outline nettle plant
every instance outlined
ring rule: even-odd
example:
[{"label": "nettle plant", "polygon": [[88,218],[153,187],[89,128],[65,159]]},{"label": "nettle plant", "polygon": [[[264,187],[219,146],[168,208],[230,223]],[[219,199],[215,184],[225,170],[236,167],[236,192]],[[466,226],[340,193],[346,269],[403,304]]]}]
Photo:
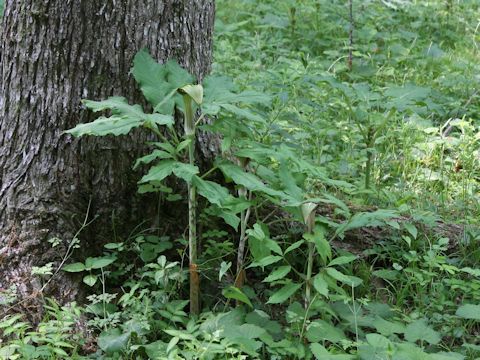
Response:
[{"label": "nettle plant", "polygon": [[[160,140],[150,144],[156,147],[151,153],[137,160],[135,166],[150,165],[149,171],[139,181],[139,192],[172,192],[163,181],[172,175],[186,182],[188,189],[188,202],[190,297],[190,312],[197,315],[200,311],[200,289],[197,244],[197,195],[205,198],[208,204],[207,213],[221,218],[238,232],[237,267],[234,284],[224,289],[223,296],[251,306],[251,301],[242,291],[245,269],[270,267],[276,266],[265,281],[275,290],[269,292],[268,304],[281,304],[299,293],[300,288],[305,287],[305,307],[309,307],[315,299],[329,297],[328,287],[343,296],[348,296],[336,283],[340,282],[348,287],[360,285],[361,280],[341,273],[335,267],[353,261],[355,257],[347,256],[335,261],[325,234],[333,224],[326,220],[315,229],[315,209],[322,203],[340,207],[348,219],[348,207],[328,193],[328,188],[349,188],[346,182],[330,180],[322,170],[303,159],[290,147],[284,144],[263,144],[256,139],[267,131],[266,121],[247,105],[268,106],[270,99],[268,95],[253,91],[237,92],[232,81],[225,77],[211,76],[204,79],[203,84],[196,84],[194,77],[172,60],[162,65],[155,62],[145,50],[135,56],[132,73],[153,109],[153,113],[145,113],[141,106],[128,104],[124,98],[113,97],[103,101],[84,100],[85,107],[96,112],[110,110],[110,117],[101,117],[90,123],[79,125],[67,132],[75,136],[91,135],[95,136],[124,135],[135,128],[143,127],[154,133]],[[227,156],[217,158],[212,168],[201,174],[195,159],[196,130],[200,127],[222,134],[222,150]],[[269,230],[272,207],[290,214],[274,221],[304,223],[306,232],[304,239],[284,248],[270,236]],[[212,172],[221,172],[227,180],[236,186],[236,195],[219,183],[207,180]],[[290,263],[303,252],[302,247],[307,247],[308,267],[297,271]],[[183,134],[179,134],[174,124],[175,109],[183,114]],[[228,271],[231,264],[224,263],[220,270],[220,277]],[[213,125],[202,124],[207,117],[216,117]],[[314,197],[304,190],[307,186],[317,189]],[[265,203],[270,205],[270,214],[264,214],[266,208]],[[316,264],[320,265],[318,274],[313,274]],[[318,293],[312,295],[312,284]]]}]

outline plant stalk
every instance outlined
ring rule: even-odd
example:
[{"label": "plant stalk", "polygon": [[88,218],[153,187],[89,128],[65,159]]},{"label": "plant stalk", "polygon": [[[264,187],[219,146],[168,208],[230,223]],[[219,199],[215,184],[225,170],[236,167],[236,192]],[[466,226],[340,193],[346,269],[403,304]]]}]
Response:
[{"label": "plant stalk", "polygon": [[[240,233],[238,249],[237,254],[237,275],[235,281],[235,286],[238,288],[242,288],[245,282],[246,276],[244,266],[245,252],[247,237],[246,232],[249,219],[251,212],[250,206],[248,209],[241,212]],[[241,187],[238,191],[239,197],[247,198],[247,194],[248,192],[245,187]],[[241,164],[246,172],[247,161],[241,161]],[[250,192],[248,199],[250,200],[252,193]]]},{"label": "plant stalk", "polygon": [[[309,308],[311,301],[311,283],[313,268],[314,256],[315,248],[315,244],[309,241],[308,246],[308,250],[307,269],[306,276],[305,299],[305,309]],[[313,210],[308,217],[307,222],[307,232],[312,235],[314,231],[315,219],[315,213]]]},{"label": "plant stalk", "polygon": [[366,144],[367,148],[367,158],[365,172],[365,189],[369,191],[371,184],[371,178],[373,163],[373,149],[375,142],[375,131],[373,128],[369,128],[367,136],[367,140]]},{"label": "plant stalk", "polygon": [[365,189],[368,190],[370,189],[370,183],[372,167],[372,152],[367,149],[367,158],[365,174]]},{"label": "plant stalk", "polygon": [[314,252],[315,248],[313,243],[309,242],[308,245],[308,255],[307,270],[306,279],[305,300],[305,308],[308,308],[310,304],[311,298],[311,281],[313,268]]},{"label": "plant stalk", "polygon": [[[189,263],[190,285],[190,313],[196,315],[200,313],[200,282],[197,261],[197,236],[196,227],[197,223],[196,212],[196,188],[191,181],[187,182],[188,190],[188,198],[189,234]],[[183,97],[185,109],[185,134],[191,141],[188,147],[189,161],[190,165],[194,165],[195,155],[195,127],[191,96],[185,94]]]},{"label": "plant stalk", "polygon": [[238,288],[242,288],[245,282],[245,276],[246,278],[244,267],[244,263],[246,243],[247,238],[246,233],[247,226],[249,217],[250,217],[251,209],[250,208],[241,212],[240,234],[239,243],[237,254],[237,276],[235,282],[235,286]]}]

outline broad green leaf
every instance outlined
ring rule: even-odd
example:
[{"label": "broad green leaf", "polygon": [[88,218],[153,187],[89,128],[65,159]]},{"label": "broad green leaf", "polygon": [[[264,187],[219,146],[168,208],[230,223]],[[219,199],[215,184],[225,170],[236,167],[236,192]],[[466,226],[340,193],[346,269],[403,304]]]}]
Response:
[{"label": "broad green leaf", "polygon": [[261,116],[253,111],[249,109],[243,108],[230,104],[222,104],[221,107],[223,109],[227,112],[232,114],[241,119],[246,119],[251,121],[252,122],[257,123],[261,123],[259,124],[265,123],[265,119]]},{"label": "broad green leaf", "polygon": [[237,214],[246,209],[251,205],[247,200],[232,196],[226,188],[215,182],[204,180],[195,175],[192,178],[192,182],[197,188],[197,193],[207,199],[210,203],[214,205],[211,209],[213,210],[214,214],[221,217],[230,225],[236,229],[238,227],[239,219],[235,214]]},{"label": "broad green leaf", "polygon": [[468,267],[464,267],[460,269],[460,271],[464,272],[476,277],[480,277],[480,269],[475,269]]},{"label": "broad green leaf", "polygon": [[[57,355],[58,355],[62,358],[67,358],[69,356],[67,352],[59,347],[55,347],[54,349],[53,347],[53,352]],[[54,345],[59,346],[61,346],[57,343]]]},{"label": "broad green leaf", "polygon": [[204,180],[196,176],[192,178],[193,184],[197,187],[197,191],[200,195],[204,197],[211,203],[216,205],[220,207],[224,204],[224,200],[230,196],[231,196],[226,188],[222,186],[215,182]]},{"label": "broad green leaf", "polygon": [[284,253],[285,255],[294,250],[300,247],[305,241],[303,240],[299,240],[291,245],[286,249]]},{"label": "broad green leaf", "polygon": [[[430,355],[425,353],[422,349],[413,344],[405,342],[401,343],[397,342],[395,345],[396,349],[394,360],[437,360],[434,354]],[[371,358],[365,358],[365,360],[370,360]]]},{"label": "broad green leaf", "polygon": [[317,343],[312,343],[311,345],[310,343],[310,348],[313,354],[317,360],[351,360],[355,359],[355,356],[351,355],[343,354],[332,354],[323,346]]},{"label": "broad green leaf", "polygon": [[268,162],[272,158],[276,158],[278,154],[274,149],[258,143],[254,142],[248,142],[250,143],[242,144],[242,148],[235,152],[235,155],[240,158],[246,158],[254,160],[260,163]]},{"label": "broad green leaf", "polygon": [[87,107],[95,112],[106,110],[110,110],[113,116],[107,117],[101,117],[92,122],[78,125],[74,128],[65,132],[77,137],[85,135],[101,136],[110,135],[125,135],[133,128],[141,126],[172,125],[174,121],[173,117],[169,115],[155,114],[145,114],[139,105],[129,105],[125,99],[121,97],[112,97],[103,101],[96,101],[84,100],[83,102]]},{"label": "broad green leaf", "polygon": [[229,299],[232,299],[237,300],[246,304],[252,308],[253,308],[253,306],[250,300],[239,288],[232,286],[229,287],[222,290],[222,292],[223,296]]},{"label": "broad green leaf", "polygon": [[350,230],[363,227],[379,227],[385,225],[386,221],[398,216],[398,212],[394,210],[387,210],[382,209],[372,212],[365,212],[357,213],[347,222],[338,228],[335,234],[338,235],[342,234]]},{"label": "broad green leaf", "polygon": [[339,265],[343,265],[351,262],[357,259],[357,256],[353,255],[348,255],[346,256],[341,256],[334,259],[326,266],[332,267],[331,266]]},{"label": "broad green leaf", "polygon": [[[18,359],[18,357],[13,357],[13,356],[16,352],[18,345],[15,345],[11,344],[13,345],[8,345],[1,347],[0,348],[0,358],[3,359]],[[2,7],[2,3],[0,0],[0,16],[2,16],[2,10],[1,5]],[[26,348],[28,344],[24,344],[23,347]],[[33,352],[35,351],[35,347],[31,346],[33,347]],[[30,357],[31,355],[27,353],[26,355]]]},{"label": "broad green leaf", "polygon": [[283,259],[281,256],[277,256],[269,255],[259,260],[254,262],[248,266],[248,268],[257,267],[262,267],[262,269],[266,266],[273,264]]},{"label": "broad green leaf", "polygon": [[265,225],[260,223],[255,223],[252,229],[247,230],[248,237],[248,241],[250,246],[250,250],[256,262],[257,261],[261,261],[265,257],[270,255],[272,251],[277,254],[282,255],[282,251],[280,247],[274,240],[270,239],[268,233],[268,229]]},{"label": "broad green leaf", "polygon": [[231,267],[232,266],[232,262],[228,262],[222,261],[221,266],[220,264],[219,277],[219,281],[221,281],[223,277],[228,271]]},{"label": "broad green leaf", "polygon": [[91,287],[92,286],[97,282],[98,278],[96,275],[88,275],[84,277],[83,280],[84,283]]},{"label": "broad green leaf", "polygon": [[327,283],[322,274],[317,274],[313,279],[313,286],[318,293],[326,297],[330,296],[329,295],[328,283]]},{"label": "broad green leaf", "polygon": [[257,309],[247,314],[245,318],[246,323],[253,324],[259,326],[264,329],[271,334],[282,334],[282,327],[278,321],[271,320],[269,315],[265,312]]},{"label": "broad green leaf", "polygon": [[175,155],[177,151],[175,147],[169,142],[155,142],[151,144],[154,145],[160,149],[162,149],[173,156],[174,155]]},{"label": "broad green leaf", "polygon": [[90,269],[99,269],[107,266],[113,263],[116,259],[111,257],[90,257],[86,259],[85,264],[85,268],[89,270]]},{"label": "broad green leaf", "polygon": [[421,87],[414,85],[407,85],[402,87],[398,86],[392,86],[384,92],[385,96],[392,97],[388,104],[388,107],[392,107],[397,109],[400,111],[406,110],[416,103],[423,101],[429,96],[431,92],[430,88]]},{"label": "broad green leaf", "polygon": [[161,161],[158,165],[151,167],[148,173],[144,176],[142,178],[139,182],[140,184],[147,183],[153,181],[161,181],[167,177],[172,174],[176,164],[176,161],[172,160],[164,160],[166,161]]},{"label": "broad green leaf", "polygon": [[170,242],[163,238],[155,238],[157,239],[150,238],[150,241],[143,243],[139,245],[140,249],[140,257],[144,263],[148,263],[156,259],[157,259],[158,255],[166,250],[171,249],[174,245]]},{"label": "broad green leaf", "polygon": [[425,319],[419,319],[412,323],[407,326],[405,330],[405,339],[408,341],[413,343],[419,340],[421,341],[425,341],[433,345],[438,344],[441,340],[440,334],[430,327],[427,323]]},{"label": "broad green leaf", "polygon": [[469,343],[465,343],[461,346],[478,352],[480,352],[480,345],[472,344]]},{"label": "broad green leaf", "polygon": [[385,223],[393,228],[397,230],[400,230],[400,226],[398,222],[393,220],[386,220]]},{"label": "broad green leaf", "polygon": [[85,270],[85,265],[82,263],[79,262],[75,263],[66,265],[62,268],[64,271],[71,272],[80,272]]},{"label": "broad green leaf", "polygon": [[321,227],[316,227],[313,234],[307,233],[303,234],[303,238],[309,242],[313,242],[315,245],[317,251],[324,264],[328,262],[332,258],[332,253],[331,248],[329,242],[325,238],[323,230]]},{"label": "broad green leaf", "polygon": [[362,279],[358,278],[359,277],[345,275],[334,268],[327,267],[326,270],[327,274],[331,277],[341,282],[346,285],[355,287],[359,285],[363,282]]},{"label": "broad green leaf", "polygon": [[177,177],[182,179],[187,182],[191,182],[193,176],[199,173],[199,170],[197,166],[185,163],[177,162],[173,168],[173,172]]},{"label": "broad green leaf", "polygon": [[220,217],[229,225],[234,229],[237,230],[240,223],[240,218],[232,211],[228,209],[222,208],[214,204],[212,204],[208,210],[210,214]]},{"label": "broad green leaf", "polygon": [[152,167],[149,171],[139,182],[141,184],[153,181],[161,181],[173,173],[178,177],[188,182],[192,181],[193,176],[199,173],[199,170],[197,166],[186,163],[179,162],[172,160],[164,160],[157,165]]},{"label": "broad green leaf", "polygon": [[[292,172],[292,168],[287,160],[283,159],[281,162],[279,174],[278,174],[285,192],[289,198],[287,201],[289,206],[303,206],[304,196],[304,191],[297,185],[297,180]],[[289,152],[286,148],[281,149],[288,153],[284,158],[291,157]],[[315,200],[310,199],[307,203],[313,203]],[[309,209],[312,211],[314,209]]]},{"label": "broad green leaf", "polygon": [[181,151],[185,149],[192,143],[192,139],[190,138],[187,139],[182,141],[178,144],[178,145],[175,150],[176,153],[180,153]]},{"label": "broad green leaf", "polygon": [[22,314],[19,314],[15,315],[8,315],[4,317],[0,323],[0,329],[5,329],[14,326],[14,324],[18,324],[21,323],[22,325],[26,325],[26,324],[22,322],[18,322],[23,318],[23,315]]},{"label": "broad green leaf", "polygon": [[317,342],[326,340],[335,343],[339,342],[347,338],[341,329],[330,324],[325,321],[321,320],[314,320],[307,328],[306,335],[307,339],[311,342]]},{"label": "broad green leaf", "polygon": [[249,248],[254,260],[259,261],[268,256],[270,256],[271,252],[271,250],[265,246],[264,241],[265,243],[264,239],[255,237],[256,236],[249,236],[248,239]]},{"label": "broad green leaf", "polygon": [[457,309],[456,314],[458,316],[462,318],[476,320],[480,320],[480,305],[466,304],[464,304]]},{"label": "broad green leaf", "polygon": [[[377,348],[367,343],[361,343],[358,345],[357,352],[360,360],[366,360],[379,359],[386,360],[390,358],[389,354],[391,351],[387,349],[381,348]],[[414,360],[411,358],[407,358],[410,360]],[[402,360],[408,360],[399,358]],[[425,358],[421,360],[426,360]],[[394,358],[397,360],[397,357]],[[421,359],[416,359],[419,360]]]},{"label": "broad green leaf", "polygon": [[273,189],[272,189],[262,182],[258,177],[251,173],[245,171],[240,167],[231,163],[226,162],[222,162],[217,165],[226,176],[230,178],[237,184],[243,186],[248,189],[252,191],[259,191],[272,196],[278,196],[282,197],[282,193]]},{"label": "broad green leaf", "polygon": [[162,341],[159,340],[144,346],[146,353],[150,360],[151,359],[159,359],[162,357],[164,357],[167,352],[167,348],[168,344],[167,344]]},{"label": "broad green leaf", "polygon": [[417,237],[418,231],[415,225],[410,223],[404,223],[403,225],[405,228],[414,239],[418,238]]},{"label": "broad green leaf", "polygon": [[291,266],[289,265],[285,265],[287,266],[281,266],[272,271],[268,277],[263,280],[263,282],[271,282],[276,281],[282,279],[291,271]]},{"label": "broad green leaf", "polygon": [[377,334],[367,334],[366,336],[367,342],[371,345],[376,348],[387,349],[392,345],[390,341],[385,337],[381,335]]},{"label": "broad green leaf", "polygon": [[137,159],[133,168],[133,169],[137,169],[141,164],[148,164],[155,160],[160,159],[173,159],[173,155],[165,151],[156,149],[153,152]]},{"label": "broad green leaf", "polygon": [[281,248],[277,243],[277,242],[269,238],[266,238],[265,241],[265,246],[276,254],[283,255]]},{"label": "broad green leaf", "polygon": [[176,61],[171,60],[163,64],[157,63],[146,50],[142,50],[135,55],[132,73],[146,99],[152,104],[156,111],[165,114],[172,114],[174,109],[175,105],[182,106],[182,99],[180,94],[177,94],[177,89],[194,82],[194,78],[185,70],[180,67]]},{"label": "broad green leaf", "polygon": [[280,304],[284,302],[294,295],[297,290],[300,289],[301,285],[302,284],[288,283],[271,295],[267,302],[267,304]]},{"label": "broad green leaf", "polygon": [[100,101],[87,100],[83,100],[82,103],[90,110],[94,112],[98,112],[106,110],[111,110],[115,114],[120,114],[128,116],[134,118],[140,118],[145,115],[140,105],[129,105],[126,99],[122,97],[111,97],[106,100]]},{"label": "broad green leaf", "polygon": [[178,343],[180,339],[179,337],[172,337],[172,338],[169,342],[167,346],[166,353],[168,354],[175,348]]},{"label": "broad green leaf", "polygon": [[223,333],[222,335],[229,339],[239,343],[244,339],[253,339],[261,337],[266,331],[262,327],[252,324],[243,324],[239,326],[237,325],[223,328]]},{"label": "broad green leaf", "polygon": [[108,243],[104,245],[105,248],[110,250],[114,250],[119,249],[120,252],[123,248],[123,242],[118,242],[116,243]]},{"label": "broad green leaf", "polygon": [[90,123],[79,124],[72,129],[65,131],[68,133],[76,137],[87,135],[96,136],[115,135],[115,136],[128,134],[127,133],[132,129],[143,125],[143,120],[136,118],[131,118],[124,116],[112,116],[108,118],[101,117]]},{"label": "broad green leaf", "polygon": [[317,360],[321,360],[328,359],[330,355],[330,354],[327,349],[323,346],[317,343],[312,343],[311,345],[310,343],[310,348],[313,354]]},{"label": "broad green leaf", "polygon": [[467,358],[466,356],[461,354],[457,352],[439,352],[435,353],[429,354],[430,355],[428,359],[429,360],[466,360]]},{"label": "broad green leaf", "polygon": [[323,193],[322,196],[325,198],[320,200],[320,202],[327,204],[332,204],[337,206],[337,208],[341,209],[343,214],[346,216],[350,216],[350,210],[346,204],[344,202],[332,195],[327,193]]},{"label": "broad green leaf", "polygon": [[185,331],[173,329],[166,329],[168,330],[163,330],[164,332],[173,337],[177,337],[183,340],[192,341],[196,340],[195,339],[195,336]]},{"label": "broad green leaf", "polygon": [[230,78],[223,76],[208,76],[203,82],[205,96],[202,108],[203,112],[207,114],[214,115],[218,114],[221,108],[226,109],[231,112],[235,112],[236,109],[241,109],[233,105],[238,104],[269,104],[271,100],[271,96],[254,91],[249,91],[237,92],[235,86]]},{"label": "broad green leaf", "polygon": [[130,337],[130,333],[121,333],[120,329],[116,328],[102,332],[98,338],[97,342],[99,347],[108,354],[118,353],[126,349]]},{"label": "broad green leaf", "polygon": [[394,334],[400,334],[405,332],[405,326],[401,323],[392,321],[388,321],[378,316],[374,319],[373,325],[377,331],[379,333],[385,336],[390,336]]},{"label": "broad green leaf", "polygon": [[366,305],[365,304],[365,308],[370,314],[374,315],[387,319],[393,318],[395,314],[392,310],[390,306],[384,303],[372,302],[371,302]]}]

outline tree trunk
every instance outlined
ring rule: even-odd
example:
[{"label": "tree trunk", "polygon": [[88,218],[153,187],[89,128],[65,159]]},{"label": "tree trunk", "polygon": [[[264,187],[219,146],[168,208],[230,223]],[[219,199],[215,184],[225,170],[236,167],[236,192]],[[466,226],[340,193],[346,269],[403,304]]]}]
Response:
[{"label": "tree trunk", "polygon": [[[146,48],[161,62],[174,57],[200,80],[210,70],[215,0],[6,0],[0,39],[0,293],[15,285],[20,299],[34,299],[42,285],[38,277],[31,276],[31,268],[51,262],[58,264],[66,248],[81,224],[90,203],[89,218],[98,217],[81,235],[80,247],[100,246],[113,232],[121,234],[130,224],[139,224],[151,210],[142,200],[141,208],[136,193],[136,182],[141,175],[131,171],[134,159],[144,152],[145,133],[139,132],[129,137],[76,139],[62,133],[80,122],[91,121],[91,114],[81,108],[80,99],[103,99],[111,95],[125,96],[132,102],[141,102],[141,96],[129,73],[133,57],[139,49]],[[60,273],[44,292],[62,302],[70,301],[77,295],[78,285]],[[52,248],[47,239],[60,238],[64,249]],[[207,138],[202,138],[201,145],[206,157],[212,147]]]}]

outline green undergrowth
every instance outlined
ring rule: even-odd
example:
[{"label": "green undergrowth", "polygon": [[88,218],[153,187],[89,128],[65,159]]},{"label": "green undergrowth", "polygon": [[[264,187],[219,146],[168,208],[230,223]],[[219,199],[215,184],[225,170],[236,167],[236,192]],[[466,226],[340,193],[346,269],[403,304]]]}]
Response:
[{"label": "green undergrowth", "polygon": [[[479,141],[479,3],[475,1],[359,1],[353,0],[353,46],[349,41],[350,24],[348,1],[317,1],[221,0],[217,2],[214,73],[200,85],[173,61],[160,66],[144,51],[137,55],[132,73],[153,110],[150,114],[120,98],[84,102],[88,109],[98,112],[109,110],[108,116],[68,131],[75,136],[121,136],[138,127],[158,137],[151,150],[134,165],[145,174],[139,178],[139,191],[156,196],[168,206],[194,206],[198,213],[184,212],[188,228],[176,233],[140,227],[129,235],[119,234],[104,246],[103,254],[66,265],[62,270],[79,275],[90,291],[86,305],[47,305],[45,320],[35,329],[19,315],[9,315],[0,321],[0,358],[11,359],[387,359],[480,359]],[[199,169],[190,148],[199,129],[222,135],[221,154],[210,169]],[[188,248],[194,239],[198,245],[194,259],[200,275],[200,312],[189,309],[192,255]],[[206,124],[203,117],[182,132],[173,125],[174,108],[187,119],[191,110],[208,115],[214,120]],[[34,269],[34,275],[45,284],[54,273],[53,263]],[[15,289],[0,296],[4,306],[15,305]],[[190,193],[172,187],[168,178],[187,184]],[[350,48],[353,58],[351,70],[348,61]],[[83,244],[74,238],[72,249]]]}]

